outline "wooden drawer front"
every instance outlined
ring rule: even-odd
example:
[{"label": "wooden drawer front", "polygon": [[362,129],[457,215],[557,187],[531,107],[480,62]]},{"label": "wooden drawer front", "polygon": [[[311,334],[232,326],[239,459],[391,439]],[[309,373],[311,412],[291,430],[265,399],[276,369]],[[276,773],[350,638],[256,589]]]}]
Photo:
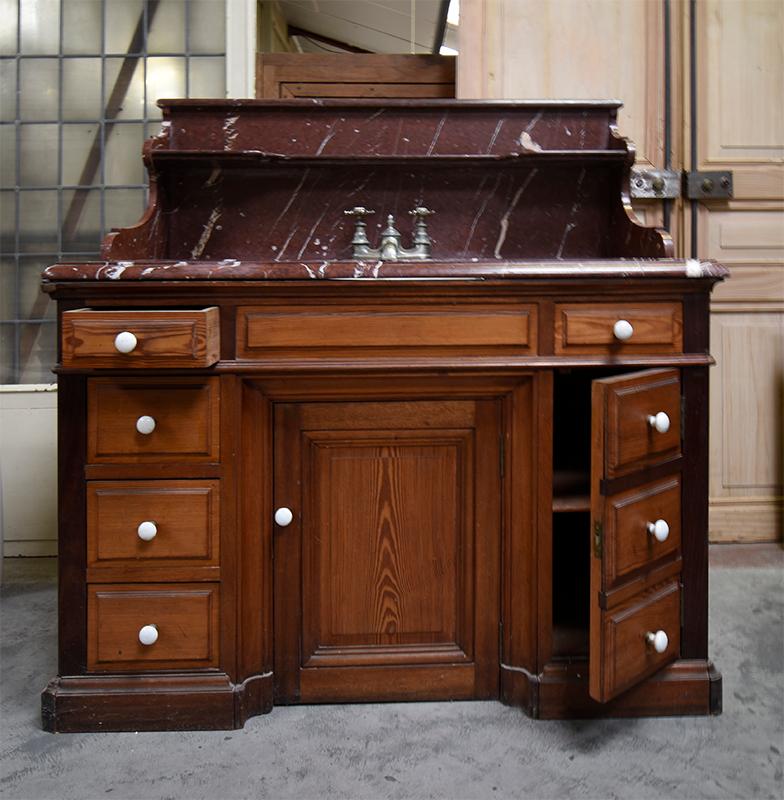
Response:
[{"label": "wooden drawer front", "polygon": [[[609,544],[604,561],[604,586],[609,589],[635,571],[679,551],[681,539],[681,491],[679,477],[672,477],[661,481],[632,489],[608,498],[607,503],[605,540]],[[665,541],[660,541],[648,530],[648,525],[657,523],[662,520],[668,528]],[[664,535],[664,527],[659,524],[659,536]]]},{"label": "wooden drawer front", "polygon": [[431,306],[407,309],[389,306],[332,306],[325,308],[310,306],[291,306],[282,311],[273,307],[249,307],[237,309],[237,358],[251,358],[269,350],[292,351],[300,356],[302,349],[383,348],[506,348],[518,353],[536,353],[536,306],[517,304]]},{"label": "wooden drawer front", "polygon": [[[625,375],[620,378],[617,387],[610,385],[606,402],[606,476],[610,478],[670,460],[680,455],[681,429],[681,395],[679,373],[674,370],[651,371],[631,383]],[[661,412],[666,414],[670,425],[666,432],[661,432],[652,425],[650,419]]]},{"label": "wooden drawer front", "polygon": [[[624,354],[647,353],[676,353],[682,351],[682,308],[680,303],[658,302],[634,305],[606,303],[557,304],[555,312],[555,354],[584,354],[607,353]],[[631,324],[633,331],[627,340],[618,339],[614,332],[614,325],[622,319]]]},{"label": "wooden drawer front", "polygon": [[[84,309],[64,312],[62,316],[62,365],[68,367],[101,368],[167,368],[208,367],[219,360],[219,311],[216,306],[202,310],[130,311],[103,311]],[[130,352],[120,352],[114,340],[123,332],[131,333],[137,341]]]},{"label": "wooden drawer front", "polygon": [[[623,605],[604,613],[602,623],[604,629],[602,661],[605,673],[601,676],[604,689],[608,696],[614,696],[630,686],[642,680],[679,656],[680,650],[680,583],[676,578],[641,595],[637,595]],[[668,639],[667,648],[661,654],[645,641],[647,632],[655,633],[660,630],[664,631]]]},{"label": "wooden drawer front", "polygon": [[[95,378],[88,381],[88,461],[93,462],[147,462],[180,460],[217,461],[219,457],[219,386],[217,378],[184,378],[161,381],[141,379],[113,379]],[[152,417],[155,429],[146,434],[138,432],[137,425],[141,417]]]},{"label": "wooden drawer front", "polygon": [[87,486],[87,517],[88,567],[121,567],[131,565],[160,568],[168,566],[217,565],[219,553],[219,482],[214,480],[162,480],[158,481],[90,482]]},{"label": "wooden drawer front", "polygon": [[[130,584],[88,587],[88,668],[92,670],[111,669],[160,669],[214,667],[218,666],[218,587],[214,584],[151,584],[143,588]],[[158,637],[154,644],[145,645],[140,642],[139,635],[142,628],[149,625],[157,626]]]}]

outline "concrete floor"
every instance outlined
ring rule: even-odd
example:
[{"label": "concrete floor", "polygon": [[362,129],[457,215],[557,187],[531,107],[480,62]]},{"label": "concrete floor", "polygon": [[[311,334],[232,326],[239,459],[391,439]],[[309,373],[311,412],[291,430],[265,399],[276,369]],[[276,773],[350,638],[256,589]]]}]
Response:
[{"label": "concrete floor", "polygon": [[783,798],[784,708],[784,619],[782,551],[774,546],[714,547],[711,575],[711,654],[724,676],[724,713],[720,717],[558,722],[531,721],[519,711],[491,702],[282,707],[265,716],[252,718],[240,732],[47,735],[39,727],[39,691],[56,671],[55,618],[56,596],[50,560],[6,561],[2,599],[0,797],[29,799],[148,798],[426,798]]}]

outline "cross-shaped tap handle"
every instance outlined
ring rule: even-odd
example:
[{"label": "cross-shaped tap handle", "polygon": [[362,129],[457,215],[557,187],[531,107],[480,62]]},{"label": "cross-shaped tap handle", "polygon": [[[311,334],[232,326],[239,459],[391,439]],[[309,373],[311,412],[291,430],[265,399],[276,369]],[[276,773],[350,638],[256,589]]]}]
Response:
[{"label": "cross-shaped tap handle", "polygon": [[372,215],[376,213],[375,210],[368,209],[364,207],[360,206],[356,206],[351,209],[343,211],[345,215],[350,216],[356,217],[360,219],[368,215]]}]

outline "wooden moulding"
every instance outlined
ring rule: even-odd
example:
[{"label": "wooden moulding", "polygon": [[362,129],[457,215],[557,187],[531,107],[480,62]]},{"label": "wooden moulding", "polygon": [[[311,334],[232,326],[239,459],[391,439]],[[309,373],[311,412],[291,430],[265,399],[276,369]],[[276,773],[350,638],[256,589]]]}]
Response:
[{"label": "wooden moulding", "polygon": [[272,674],[257,674],[238,684],[233,684],[225,673],[213,672],[204,674],[170,673],[154,675],[68,676],[52,680],[42,693],[42,723],[44,730],[54,733],[111,731],[200,730],[224,730],[241,728],[249,717],[269,712],[272,707]]}]

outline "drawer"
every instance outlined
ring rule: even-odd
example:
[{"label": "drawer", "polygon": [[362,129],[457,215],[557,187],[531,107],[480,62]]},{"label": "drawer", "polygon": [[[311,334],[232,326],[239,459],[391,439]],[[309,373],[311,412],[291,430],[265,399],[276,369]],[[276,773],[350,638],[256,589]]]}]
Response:
[{"label": "drawer", "polygon": [[240,307],[237,312],[237,358],[251,358],[270,353],[302,355],[303,351],[378,348],[402,349],[459,348],[462,353],[472,349],[500,348],[517,354],[536,353],[536,306],[530,304],[505,303],[499,304],[434,305],[405,307],[386,305],[331,305],[327,307],[289,306],[282,310],[278,307]]},{"label": "drawer", "polygon": [[[88,587],[88,670],[119,669],[172,669],[218,667],[219,590],[217,584],[153,584],[142,587],[130,584]],[[149,643],[145,644],[140,639],[146,636]]]},{"label": "drawer", "polygon": [[166,380],[93,378],[88,381],[88,461],[95,463],[109,462],[136,463],[185,460],[202,462],[219,461],[219,378],[182,378]]},{"label": "drawer", "polygon": [[[650,675],[678,657],[680,652],[680,585],[676,578],[651,590],[610,611],[604,612],[601,624],[604,628],[602,661],[604,667],[601,679],[605,691],[609,696],[613,696]],[[660,652],[647,640],[648,634],[655,634],[662,630],[667,638],[666,647]]]},{"label": "drawer", "polygon": [[217,566],[219,562],[219,482],[215,480],[162,480],[158,481],[118,481],[88,482],[87,487],[87,568],[138,567],[153,569],[195,566]]},{"label": "drawer", "polygon": [[605,541],[609,544],[604,561],[605,578],[604,585],[608,590],[636,570],[653,564],[661,559],[676,553],[680,550],[681,536],[681,489],[679,476],[668,478],[607,497],[605,516]]},{"label": "drawer", "polygon": [[614,477],[671,460],[680,454],[681,434],[681,395],[679,371],[669,369],[648,371],[638,376],[619,376],[602,382],[606,388],[605,431],[606,460],[605,473],[608,478]]},{"label": "drawer", "polygon": [[62,316],[62,365],[66,367],[99,368],[201,368],[210,366],[219,360],[219,311],[216,306],[201,310],[126,311],[109,311],[82,309],[64,312]]},{"label": "drawer", "polygon": [[555,308],[555,351],[556,355],[609,353],[620,354],[663,353],[677,353],[683,351],[682,334],[682,307],[680,303],[670,302],[653,302],[640,304],[612,303],[583,303],[557,304]]}]

